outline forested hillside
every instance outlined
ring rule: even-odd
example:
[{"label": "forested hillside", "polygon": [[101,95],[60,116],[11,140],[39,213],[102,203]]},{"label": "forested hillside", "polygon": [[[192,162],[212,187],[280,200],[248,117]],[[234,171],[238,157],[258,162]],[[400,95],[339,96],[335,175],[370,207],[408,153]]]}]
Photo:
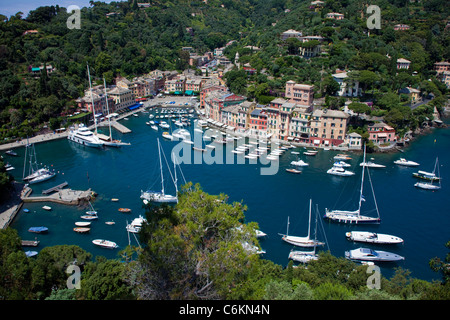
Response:
[{"label": "forested hillside", "polygon": [[[430,108],[418,108],[414,114],[403,106],[404,98],[397,94],[398,89],[407,86],[418,87],[425,94],[432,93],[435,98],[430,105],[440,108],[445,104],[447,88],[435,75],[434,62],[450,60],[450,43],[448,22],[449,10],[445,0],[408,1],[404,0],[378,0],[370,3],[381,8],[381,29],[367,29],[367,2],[355,0],[328,0],[320,10],[311,7],[310,1],[298,0],[150,1],[150,8],[140,8],[135,0],[106,3],[91,0],[91,7],[81,9],[81,29],[69,29],[66,24],[69,15],[64,7],[52,6],[36,8],[25,17],[19,12],[12,17],[0,16],[0,139],[29,136],[47,124],[52,130],[64,123],[64,116],[73,109],[75,99],[82,95],[87,86],[86,63],[90,65],[94,79],[105,77],[108,84],[112,84],[116,76],[130,77],[144,74],[156,69],[181,71],[188,68],[188,60],[181,48],[188,45],[200,54],[224,46],[229,40],[236,40],[235,44],[227,47],[225,54],[232,60],[239,51],[241,65],[248,63],[258,72],[249,78],[243,71],[235,70],[224,76],[231,90],[264,103],[283,92],[287,79],[316,85],[316,98],[326,98],[327,107],[336,108],[344,103],[335,96],[336,88],[330,75],[338,69],[353,70],[352,76],[361,83],[366,98],[376,103],[374,114],[387,116],[390,123],[400,128],[405,125],[415,129],[423,116],[430,115]],[[299,56],[298,49],[308,45],[292,39],[285,41],[280,39],[280,34],[289,29],[299,30],[305,35],[319,35],[324,37],[323,50],[319,56],[307,60]],[[397,73],[395,62],[397,58],[405,58],[411,61],[411,69]],[[56,68],[51,74],[31,75],[30,68],[44,65]],[[328,12],[340,12],[346,17],[342,20],[326,19]],[[394,31],[393,25],[406,22],[411,28],[407,31]],[[23,34],[28,30],[38,30],[33,33]],[[249,49],[244,46],[253,46],[259,49]]]}]

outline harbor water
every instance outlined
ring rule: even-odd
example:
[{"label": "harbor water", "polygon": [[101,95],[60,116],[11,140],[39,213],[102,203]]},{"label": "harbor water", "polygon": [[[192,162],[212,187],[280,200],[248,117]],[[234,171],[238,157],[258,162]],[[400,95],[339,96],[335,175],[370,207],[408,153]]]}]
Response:
[{"label": "harbor water", "polygon": [[[328,222],[322,219],[325,209],[357,210],[361,175],[362,152],[347,152],[352,158],[349,162],[356,175],[349,177],[338,177],[325,173],[334,164],[333,156],[343,152],[321,150],[314,156],[303,155],[304,148],[289,149],[280,158],[277,174],[261,175],[261,167],[269,166],[259,163],[253,164],[247,159],[242,163],[205,164],[180,164],[182,172],[187,181],[200,184],[204,191],[211,194],[228,194],[229,202],[240,201],[249,207],[245,214],[247,222],[255,221],[268,236],[260,240],[260,245],[266,252],[263,257],[283,266],[288,265],[288,253],[295,248],[281,240],[280,234],[286,233],[288,216],[290,220],[289,235],[307,236],[309,200],[313,201],[313,214],[317,208],[320,213],[317,236],[320,241],[326,240],[328,245],[318,250],[330,250],[333,255],[343,258],[345,251],[361,247],[366,247],[393,252],[405,257],[405,261],[381,265],[382,276],[390,277],[397,266],[408,269],[413,277],[426,280],[440,279],[440,275],[429,269],[428,261],[435,257],[445,258],[448,251],[444,244],[450,240],[450,216],[448,191],[450,178],[450,129],[435,129],[431,134],[419,137],[401,153],[367,154],[368,158],[387,167],[369,170],[382,222],[376,225],[350,225]],[[40,240],[37,251],[47,246],[66,244],[77,245],[96,256],[100,255],[109,258],[120,258],[118,252],[129,244],[137,245],[135,237],[126,232],[125,225],[146,212],[139,194],[150,187],[157,190],[161,187],[157,139],[159,138],[169,164],[171,151],[180,143],[161,139],[161,127],[157,133],[146,124],[149,120],[148,113],[138,113],[138,117],[120,121],[133,132],[123,135],[113,130],[114,137],[132,144],[121,148],[96,149],[82,146],[65,139],[35,144],[38,162],[48,166],[57,172],[56,178],[32,186],[33,195],[40,195],[41,191],[67,181],[70,189],[83,190],[90,188],[99,195],[91,204],[98,212],[98,220],[92,221],[90,233],[82,234],[74,232],[75,222],[91,208],[51,203],[26,203],[11,225],[18,231],[23,240]],[[352,231],[371,231],[395,235],[404,239],[404,244],[381,246],[349,242],[344,233]],[[411,175],[418,170],[433,171],[437,156],[439,160],[443,188],[437,191],[420,190],[413,186],[417,179]],[[17,148],[18,157],[3,156],[16,168],[12,172],[17,181],[21,181],[23,171],[25,148]],[[362,205],[363,214],[374,215],[371,186],[365,183],[364,192],[366,200]],[[300,158],[310,164],[299,175],[286,172],[291,162]],[[97,247],[91,242],[95,239],[107,239],[117,243],[120,247],[114,250]],[[419,168],[397,166],[393,162],[401,157],[421,163]],[[170,175],[165,172],[166,193],[174,195],[175,191]],[[32,226],[46,226],[50,231],[46,234],[35,234],[27,231]],[[118,212],[118,208],[131,208],[131,213]],[[52,211],[42,210],[43,205],[51,205]],[[228,154],[235,160],[242,155]],[[108,221],[115,221],[113,225],[104,224]],[[179,173],[177,181],[183,181]],[[316,226],[313,222],[312,235]],[[193,131],[194,124],[188,130]],[[365,182],[370,182],[366,175]],[[114,203],[113,198],[120,199]]]}]

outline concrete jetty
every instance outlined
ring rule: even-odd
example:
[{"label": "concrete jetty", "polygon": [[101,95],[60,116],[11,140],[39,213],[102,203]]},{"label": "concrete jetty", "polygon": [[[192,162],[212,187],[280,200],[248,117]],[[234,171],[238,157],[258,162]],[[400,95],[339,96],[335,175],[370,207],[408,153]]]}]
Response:
[{"label": "concrete jetty", "polygon": [[[62,189],[57,192],[49,195],[43,196],[31,196],[27,195],[22,197],[22,201],[25,203],[40,202],[51,202],[63,204],[68,205],[77,205],[83,202],[89,201],[94,195],[91,189],[84,191],[68,189]],[[28,187],[24,189],[30,189]]]}]

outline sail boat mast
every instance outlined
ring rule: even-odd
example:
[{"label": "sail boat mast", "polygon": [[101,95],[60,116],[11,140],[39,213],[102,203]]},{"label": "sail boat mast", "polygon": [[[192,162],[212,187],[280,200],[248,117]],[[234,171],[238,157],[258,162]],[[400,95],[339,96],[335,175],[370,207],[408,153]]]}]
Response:
[{"label": "sail boat mast", "polygon": [[157,139],[158,143],[158,150],[159,154],[160,168],[161,176],[162,192],[161,190],[163,197],[165,193],[164,190],[164,184],[163,173],[161,157],[161,150],[159,138]]},{"label": "sail boat mast", "polygon": [[98,133],[97,128],[97,121],[95,115],[95,109],[93,95],[92,91],[92,87],[90,75],[90,72],[88,64],[87,65],[88,76],[89,80],[90,92],[92,107],[93,118],[94,118],[95,133]]},{"label": "sail boat mast", "polygon": [[108,97],[107,93],[106,84],[105,78],[103,78],[104,82],[104,86],[106,102],[108,116],[109,130],[109,137],[110,141],[112,141],[112,137],[111,124],[111,119],[109,111]]},{"label": "sail boat mast", "polygon": [[[363,166],[362,169],[362,174],[361,183],[360,192],[359,203],[358,212],[358,216],[360,215],[361,205],[362,200],[363,196],[363,192],[364,178],[364,174],[365,170],[364,170],[366,166]],[[364,152],[363,159],[363,163],[365,163],[366,155],[366,147],[364,144]]]}]

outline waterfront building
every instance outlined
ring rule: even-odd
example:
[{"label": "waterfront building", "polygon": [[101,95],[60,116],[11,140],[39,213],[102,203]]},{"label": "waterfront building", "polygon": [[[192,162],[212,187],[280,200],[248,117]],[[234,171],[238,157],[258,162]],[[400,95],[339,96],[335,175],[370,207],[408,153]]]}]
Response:
[{"label": "waterfront building", "polygon": [[313,103],[314,95],[314,91],[313,86],[304,84],[298,84],[291,80],[286,82],[285,96],[290,102],[295,103],[300,105],[311,106]]},{"label": "waterfront building", "polygon": [[173,93],[177,94],[184,93],[185,91],[185,87],[186,77],[184,76],[178,76],[175,78],[170,80],[166,80],[164,86],[164,92],[167,94]]},{"label": "waterfront building", "polygon": [[310,126],[310,143],[317,145],[331,146],[332,145],[339,145],[344,142],[348,121],[350,116],[344,112],[339,110],[317,109],[312,112]]},{"label": "waterfront building", "polygon": [[397,141],[397,138],[396,133],[394,128],[382,122],[378,123],[376,123],[368,126],[369,137],[369,141],[370,140],[377,144],[381,144],[389,142]]},{"label": "waterfront building", "polygon": [[362,142],[362,136],[359,134],[355,132],[353,132],[346,135],[345,143],[347,144],[349,149],[352,150],[361,150],[363,145]]},{"label": "waterfront building", "polygon": [[290,119],[288,136],[287,141],[304,142],[309,142],[310,134],[309,117],[310,119],[310,108],[305,106],[300,106],[296,105],[293,110]]},{"label": "waterfront building", "polygon": [[115,109],[112,111],[110,108],[110,112],[116,112],[119,111],[123,110],[135,104],[135,99],[131,90],[123,87],[116,86],[107,93],[109,97],[113,99],[114,101]]},{"label": "waterfront building", "polygon": [[196,78],[194,79],[186,79],[185,84],[185,91],[187,94],[198,93],[200,92],[204,83],[206,83],[206,79]]},{"label": "waterfront building", "polygon": [[209,93],[205,98],[205,113],[206,117],[216,121],[221,121],[222,109],[228,106],[241,103],[246,100],[246,97],[241,96],[231,93],[225,93],[219,90],[219,91],[216,90]]},{"label": "waterfront building", "polygon": [[112,97],[108,96],[108,106],[106,102],[106,96],[104,93],[104,88],[101,84],[100,86],[95,86],[92,90],[92,98],[91,95],[91,90],[89,89],[85,90],[84,97],[79,98],[74,101],[77,103],[79,109],[84,109],[89,112],[97,114],[101,113],[104,115],[108,115],[108,107],[110,112],[115,112],[116,108],[115,103]]},{"label": "waterfront building", "polygon": [[267,115],[265,111],[262,107],[262,106],[258,105],[250,114],[249,118],[248,129],[250,129],[250,132],[255,133],[258,135],[262,133],[266,134],[267,130]]},{"label": "waterfront building", "polygon": [[332,74],[332,78],[338,83],[340,88],[338,92],[337,93],[338,96],[353,97],[361,96],[362,94],[361,89],[359,85],[359,81],[355,80],[349,81],[349,77],[347,72],[337,72],[339,73]]},{"label": "waterfront building", "polygon": [[411,63],[412,62],[408,60],[403,58],[399,58],[398,60],[397,58],[397,69],[409,69]]},{"label": "waterfront building", "polygon": [[[229,126],[235,127],[239,127],[239,122],[241,119],[239,116],[239,111],[241,110],[240,105],[232,105],[226,107],[222,109],[221,120],[221,122]],[[244,123],[244,127],[245,129],[245,125]]]},{"label": "waterfront building", "polygon": [[200,103],[199,107],[201,108],[205,108],[205,99],[209,93],[213,92],[214,91],[219,91],[223,93],[226,92],[228,92],[228,88],[226,86],[220,85],[209,85],[203,87],[200,92]]},{"label": "waterfront building", "polygon": [[446,87],[450,89],[450,71],[444,71],[441,76],[442,81],[446,86]]}]

